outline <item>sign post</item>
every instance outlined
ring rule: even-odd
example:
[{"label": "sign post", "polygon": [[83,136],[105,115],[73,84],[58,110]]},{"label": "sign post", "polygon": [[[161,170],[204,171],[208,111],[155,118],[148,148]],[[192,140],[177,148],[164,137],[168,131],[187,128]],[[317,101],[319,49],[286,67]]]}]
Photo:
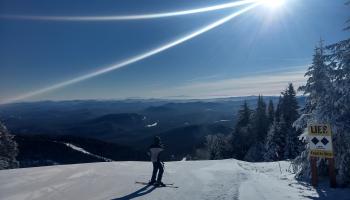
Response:
[{"label": "sign post", "polygon": [[328,162],[329,173],[330,181],[330,186],[332,187],[336,187],[336,181],[335,170],[334,157],[333,153],[331,129],[329,124],[312,124],[308,126],[309,141],[310,149],[310,159],[312,178],[312,185],[316,187],[317,185],[318,180],[317,173],[317,158],[326,158]]},{"label": "sign post", "polygon": [[318,172],[317,167],[317,159],[316,157],[312,157],[311,155],[310,159],[311,169],[312,174],[311,172],[311,181],[313,186],[316,187],[318,184],[318,177],[317,174],[318,174],[317,170]]},{"label": "sign post", "polygon": [[335,169],[335,165],[334,158],[328,158],[329,169],[330,183],[330,187],[335,188],[336,186],[336,180]]}]

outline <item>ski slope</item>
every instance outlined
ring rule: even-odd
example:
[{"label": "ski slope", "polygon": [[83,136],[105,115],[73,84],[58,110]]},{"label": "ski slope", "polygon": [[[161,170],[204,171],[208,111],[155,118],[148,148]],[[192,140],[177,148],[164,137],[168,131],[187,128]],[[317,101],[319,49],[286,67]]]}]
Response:
[{"label": "ski slope", "polygon": [[250,163],[234,160],[221,160],[219,161],[182,161],[165,163],[164,183],[173,183],[180,188],[156,188],[135,184],[135,181],[148,181],[152,169],[150,162],[111,162],[41,167],[0,171],[0,200],[29,200],[33,199],[46,200],[66,200],[70,199],[99,200],[125,200],[129,199],[170,200],[176,199],[183,200],[205,200],[209,199],[232,200],[256,200],[311,199],[335,199],[339,200],[350,199],[350,189],[330,189],[324,184],[317,190],[304,183],[298,183],[288,171],[290,162],[280,162],[281,169],[277,162],[265,163]]}]

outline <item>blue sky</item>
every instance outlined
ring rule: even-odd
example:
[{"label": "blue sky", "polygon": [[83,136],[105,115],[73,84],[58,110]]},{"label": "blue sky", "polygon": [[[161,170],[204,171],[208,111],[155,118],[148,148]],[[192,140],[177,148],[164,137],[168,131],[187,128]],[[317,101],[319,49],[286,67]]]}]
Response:
[{"label": "blue sky", "polygon": [[[124,67],[78,83],[20,100],[108,99],[136,97],[151,98],[199,98],[254,95],[260,94],[269,95],[278,95],[290,81],[299,86],[304,81],[303,74],[311,60],[314,47],[321,36],[327,44],[349,37],[349,32],[341,31],[349,14],[349,7],[344,5],[344,0],[286,0],[283,6],[273,10],[264,6],[259,6],[217,27],[194,38],[150,57]],[[35,16],[93,16],[124,15],[165,12],[205,7],[231,2],[227,1],[147,0],[132,1],[128,0],[116,0],[96,1],[86,0],[34,1],[0,0],[0,101],[4,101],[104,68],[188,34],[246,7],[244,6],[196,14],[156,19],[124,21],[54,21],[15,19],[1,17],[6,15]]]}]

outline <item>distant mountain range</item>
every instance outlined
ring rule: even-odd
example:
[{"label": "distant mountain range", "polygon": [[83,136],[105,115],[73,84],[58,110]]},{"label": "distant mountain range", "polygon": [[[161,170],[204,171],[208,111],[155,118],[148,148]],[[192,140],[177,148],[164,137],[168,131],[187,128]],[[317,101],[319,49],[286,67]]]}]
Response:
[{"label": "distant mountain range", "polygon": [[[168,150],[163,153],[166,160],[181,160],[185,155],[190,155],[199,147],[203,145],[206,135],[215,134],[228,134],[232,133],[236,118],[236,114],[245,99],[253,109],[256,103],[257,96],[237,97],[216,99],[194,100],[180,100],[132,99],[113,101],[87,100],[65,101],[48,101],[0,105],[0,118],[7,126],[11,133],[15,134],[21,151],[19,158],[23,166],[35,166],[59,163],[71,163],[104,161],[96,157],[76,151],[63,143],[69,143],[88,150],[94,154],[114,160],[145,160],[147,148],[155,135],[161,136]],[[271,99],[276,103],[279,97],[265,97],[266,102]],[[303,97],[298,98],[301,107],[304,103]]]}]

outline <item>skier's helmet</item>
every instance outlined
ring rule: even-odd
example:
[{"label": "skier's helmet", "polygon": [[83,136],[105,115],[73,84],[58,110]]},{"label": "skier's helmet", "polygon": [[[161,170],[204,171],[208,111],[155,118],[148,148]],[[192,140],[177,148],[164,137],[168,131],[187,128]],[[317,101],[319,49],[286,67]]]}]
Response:
[{"label": "skier's helmet", "polygon": [[161,142],[161,138],[159,136],[155,136],[154,139],[154,143],[156,144],[160,144]]}]

